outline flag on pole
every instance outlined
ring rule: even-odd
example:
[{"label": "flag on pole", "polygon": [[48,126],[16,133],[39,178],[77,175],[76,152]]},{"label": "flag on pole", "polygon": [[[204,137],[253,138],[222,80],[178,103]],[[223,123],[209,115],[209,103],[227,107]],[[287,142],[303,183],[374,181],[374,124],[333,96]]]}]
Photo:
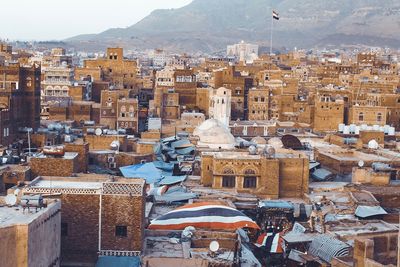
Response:
[{"label": "flag on pole", "polygon": [[273,18],[277,20],[279,20],[279,14],[275,11],[273,11],[272,14]]}]

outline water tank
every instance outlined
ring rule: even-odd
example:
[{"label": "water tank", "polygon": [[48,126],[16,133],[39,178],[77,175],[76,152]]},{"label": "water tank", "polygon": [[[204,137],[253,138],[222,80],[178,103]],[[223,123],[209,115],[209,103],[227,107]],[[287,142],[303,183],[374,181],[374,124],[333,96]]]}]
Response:
[{"label": "water tank", "polygon": [[29,195],[25,195],[21,197],[21,199],[20,203],[23,208],[28,208],[28,209],[32,207],[35,208],[42,208],[44,203],[42,195],[35,195],[31,196]]},{"label": "water tank", "polygon": [[384,133],[387,134],[389,133],[389,130],[390,126],[389,125],[385,125],[384,128]]},{"label": "water tank", "polygon": [[74,136],[70,135],[66,135],[64,136],[64,140],[66,143],[70,143],[74,141]]},{"label": "water tank", "polygon": [[87,132],[88,135],[94,135],[95,133],[95,129],[93,128],[87,128],[86,132]]},{"label": "water tank", "polygon": [[70,134],[71,132],[71,127],[69,126],[65,126],[65,132],[66,134]]},{"label": "water tank", "polygon": [[118,134],[123,135],[127,134],[126,133],[126,129],[118,129]]},{"label": "water tank", "polygon": [[356,132],[355,131],[356,125],[354,124],[350,124],[349,127],[350,134],[351,132],[352,134]]},{"label": "water tank", "polygon": [[394,136],[395,134],[395,127],[389,127],[388,134],[390,136]]},{"label": "water tank", "polygon": [[252,155],[256,155],[257,153],[257,147],[253,145],[250,145],[248,151],[249,149],[249,154]]},{"label": "water tank", "polygon": [[372,168],[374,171],[378,171],[385,172],[392,171],[392,169],[390,165],[388,164],[378,162],[374,162],[373,164],[372,162]]},{"label": "water tank", "polygon": [[345,125],[346,124],[339,124],[338,127],[338,131],[341,133],[343,133]]},{"label": "water tank", "polygon": [[108,130],[107,133],[107,135],[118,135],[118,132],[115,130]]},{"label": "water tank", "polygon": [[275,149],[272,145],[266,145],[264,148],[263,152],[264,156],[269,157],[267,158],[271,158],[275,157],[276,150]]},{"label": "water tank", "polygon": [[349,126],[345,126],[343,132],[345,134],[350,134],[350,127]]}]

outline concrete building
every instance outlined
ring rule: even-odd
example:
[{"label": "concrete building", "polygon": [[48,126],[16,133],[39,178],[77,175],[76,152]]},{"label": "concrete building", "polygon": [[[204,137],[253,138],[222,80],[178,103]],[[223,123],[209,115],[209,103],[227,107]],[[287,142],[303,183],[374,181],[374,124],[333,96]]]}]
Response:
[{"label": "concrete building", "polygon": [[[37,209],[32,208],[28,211],[19,206],[4,206],[0,207],[0,259],[1,266],[7,267],[8,266],[22,267],[35,266],[60,266],[61,240],[61,202],[56,200],[46,202],[48,206]],[[0,199],[3,204],[5,199]]]}]

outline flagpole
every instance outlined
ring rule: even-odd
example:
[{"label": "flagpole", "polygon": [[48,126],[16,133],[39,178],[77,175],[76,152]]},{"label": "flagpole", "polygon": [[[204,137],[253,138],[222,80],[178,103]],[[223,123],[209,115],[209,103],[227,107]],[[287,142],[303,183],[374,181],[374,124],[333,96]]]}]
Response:
[{"label": "flagpole", "polygon": [[270,56],[272,56],[272,52],[273,36],[273,19],[274,21],[273,13],[271,13],[271,25],[270,40]]}]

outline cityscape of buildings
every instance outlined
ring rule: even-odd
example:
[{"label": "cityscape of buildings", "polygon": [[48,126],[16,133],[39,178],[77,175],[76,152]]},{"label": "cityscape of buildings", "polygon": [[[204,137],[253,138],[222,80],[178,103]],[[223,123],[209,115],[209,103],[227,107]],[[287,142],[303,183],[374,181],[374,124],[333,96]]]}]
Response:
[{"label": "cityscape of buildings", "polygon": [[270,54],[262,53],[258,45],[241,41],[228,46],[224,55],[202,55],[178,54],[168,50],[126,51],[121,47],[111,47],[97,53],[80,52],[66,48],[34,45],[16,49],[7,41],[0,44],[0,267],[94,266],[98,267],[169,266],[307,266],[364,267],[399,266],[400,170],[400,50],[376,47],[364,48],[296,50],[290,52]]}]

